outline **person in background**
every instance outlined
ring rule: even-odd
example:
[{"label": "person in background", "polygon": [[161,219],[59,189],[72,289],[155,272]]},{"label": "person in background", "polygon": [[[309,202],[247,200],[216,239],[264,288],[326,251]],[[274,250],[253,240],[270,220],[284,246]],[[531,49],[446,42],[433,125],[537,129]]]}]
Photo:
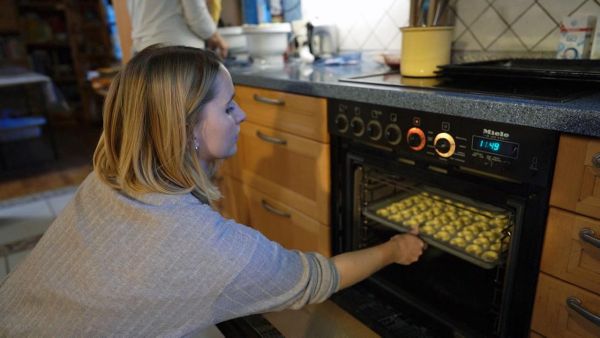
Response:
[{"label": "person in background", "polygon": [[217,51],[222,58],[227,57],[228,46],[217,30],[217,24],[221,10],[221,0],[127,0],[127,7],[131,19],[132,33],[132,47],[134,54],[153,44],[178,45],[200,48],[206,47]]},{"label": "person in background", "polygon": [[409,264],[417,261],[426,246],[415,234],[396,235],[381,245],[328,258],[319,254],[286,249],[249,227],[224,218],[210,206],[222,196],[211,180],[219,161],[235,154],[240,125],[245,119],[245,114],[234,100],[235,93],[230,74],[211,51],[181,46],[153,46],[137,53],[113,80],[104,104],[104,128],[94,155],[94,169],[27,258],[0,284],[0,336],[156,336],[175,337],[191,335],[216,323],[246,315],[300,307],[326,300],[332,293],[356,283],[390,263]]},{"label": "person in background", "polygon": [[221,16],[222,8],[222,1],[220,0],[206,0],[208,7],[209,12],[214,22],[218,24]]}]

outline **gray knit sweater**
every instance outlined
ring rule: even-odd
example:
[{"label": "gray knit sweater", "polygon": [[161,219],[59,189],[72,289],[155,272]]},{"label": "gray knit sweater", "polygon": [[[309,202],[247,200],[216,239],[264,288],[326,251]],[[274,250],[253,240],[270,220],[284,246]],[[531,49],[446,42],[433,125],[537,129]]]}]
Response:
[{"label": "gray knit sweater", "polygon": [[80,336],[153,336],[176,337],[189,335],[212,324],[243,315],[300,307],[306,304],[324,301],[338,288],[338,274],[331,261],[318,254],[286,250],[254,230],[224,218],[191,195],[147,194],[135,197],[127,196],[110,188],[92,173],[83,183],[72,200],[57,218],[32,252],[0,285],[0,336],[52,336],[57,337]]}]

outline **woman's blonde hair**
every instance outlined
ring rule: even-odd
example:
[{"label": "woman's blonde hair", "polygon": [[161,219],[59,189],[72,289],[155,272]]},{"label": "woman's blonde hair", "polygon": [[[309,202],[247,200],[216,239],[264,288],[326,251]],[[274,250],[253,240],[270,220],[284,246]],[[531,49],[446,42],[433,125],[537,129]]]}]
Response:
[{"label": "woman's blonde hair", "polygon": [[192,193],[199,198],[209,202],[220,198],[219,190],[211,181],[215,168],[215,163],[207,163],[204,170],[194,148],[193,129],[202,117],[200,113],[204,105],[215,97],[214,83],[221,66],[220,62],[214,53],[200,49],[178,46],[152,46],[135,55],[113,80],[104,103],[103,114],[104,129],[94,154],[93,165],[100,178],[112,187],[126,193],[156,192],[169,194]]}]

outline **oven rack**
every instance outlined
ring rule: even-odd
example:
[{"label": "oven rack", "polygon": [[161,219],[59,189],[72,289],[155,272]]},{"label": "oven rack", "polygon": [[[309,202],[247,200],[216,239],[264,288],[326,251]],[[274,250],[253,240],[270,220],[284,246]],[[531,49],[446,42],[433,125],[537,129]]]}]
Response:
[{"label": "oven rack", "polygon": [[[504,252],[505,242],[510,236],[510,229],[513,223],[512,213],[504,209],[472,200],[465,197],[452,194],[430,187],[425,187],[417,191],[413,190],[400,193],[368,205],[362,212],[363,216],[396,231],[405,233],[411,230],[411,224],[406,224],[406,220],[398,222],[393,221],[383,216],[377,215],[377,210],[387,207],[396,202],[402,201],[425,192],[442,197],[442,203],[452,204],[448,200],[464,204],[464,208],[474,213],[473,207],[484,212],[477,214],[490,218],[494,215],[506,215],[509,219],[506,226],[500,231],[500,235],[497,241],[502,245],[497,253],[498,255],[497,259],[492,261],[487,261],[476,255],[466,252],[465,248],[474,242],[475,238],[468,240],[462,249],[450,244],[451,239],[458,236],[454,233],[452,238],[448,238],[445,242],[435,238],[435,233],[430,234],[420,233],[419,237],[427,243],[432,246],[456,256],[480,267],[487,269],[492,269],[502,262]],[[417,226],[419,227],[423,226],[425,222],[420,222]]]}]

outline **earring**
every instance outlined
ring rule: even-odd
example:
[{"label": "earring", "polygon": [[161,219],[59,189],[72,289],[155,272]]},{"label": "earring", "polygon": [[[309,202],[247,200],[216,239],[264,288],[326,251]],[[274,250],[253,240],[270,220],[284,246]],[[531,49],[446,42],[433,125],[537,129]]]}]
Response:
[{"label": "earring", "polygon": [[197,138],[194,138],[194,149],[197,151],[199,148],[199,146]]}]

